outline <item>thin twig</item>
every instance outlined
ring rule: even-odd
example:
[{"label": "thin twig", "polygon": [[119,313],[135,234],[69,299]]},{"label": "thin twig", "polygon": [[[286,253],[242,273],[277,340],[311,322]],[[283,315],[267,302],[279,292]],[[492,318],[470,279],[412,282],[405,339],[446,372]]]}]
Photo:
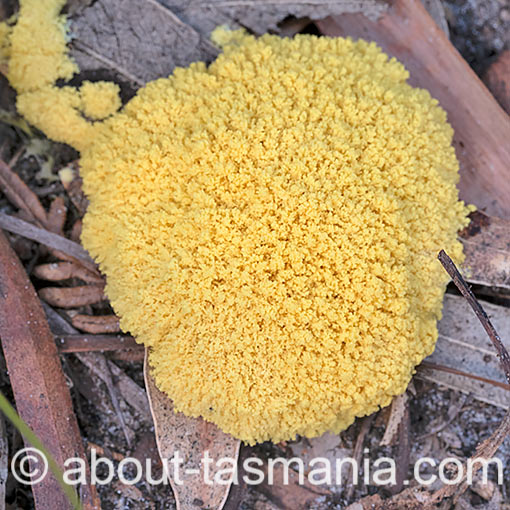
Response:
[{"label": "thin twig", "polygon": [[0,228],[40,243],[50,248],[58,250],[78,260],[88,267],[92,268],[93,271],[97,271],[96,265],[87,252],[77,243],[58,235],[7,214],[0,212]]},{"label": "thin twig", "polygon": [[505,374],[508,383],[510,383],[510,358],[509,354],[501,340],[500,336],[495,329],[486,313],[476,298],[468,285],[451,259],[444,250],[441,250],[438,255],[439,260],[452,279],[454,283],[470,305],[474,311],[495,347],[501,365]]},{"label": "thin twig", "polygon": [[489,384],[510,391],[510,384],[490,379],[472,374],[450,367],[434,363],[427,361],[422,361],[418,368],[418,375],[421,368],[431,370],[435,370],[453,374],[468,378]]},{"label": "thin twig", "polygon": [[56,336],[57,347],[60,353],[94,352],[126,350],[141,351],[143,352],[144,348],[134,340],[134,338],[128,335],[108,335],[75,334],[71,335],[60,335]]},{"label": "thin twig", "polygon": [[[361,425],[356,441],[353,453],[353,457],[356,461],[355,466],[359,466],[361,460],[365,438],[370,429],[372,422],[374,418],[375,414],[371,414],[373,415],[365,416],[361,421]],[[355,477],[353,475],[353,471],[354,467],[350,464],[348,466],[349,472],[347,476],[348,481],[352,476],[353,483],[348,486],[346,497],[349,501],[352,497],[356,486],[354,482]]]}]

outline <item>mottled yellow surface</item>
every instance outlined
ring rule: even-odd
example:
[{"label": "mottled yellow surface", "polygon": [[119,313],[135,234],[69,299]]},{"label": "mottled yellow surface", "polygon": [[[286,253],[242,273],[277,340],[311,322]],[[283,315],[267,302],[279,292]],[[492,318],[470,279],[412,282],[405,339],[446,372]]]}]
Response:
[{"label": "mottled yellow surface", "polygon": [[[338,432],[359,416],[369,414],[405,390],[416,364],[433,351],[447,277],[435,256],[443,248],[459,263],[463,256],[456,230],[466,225],[467,208],[457,198],[458,165],[451,145],[452,133],[444,112],[426,91],[407,86],[407,70],[372,43],[305,35],[290,40],[268,35],[258,38],[224,31],[215,35],[225,50],[209,68],[200,62],[147,85],[118,113],[101,123],[88,124],[94,133],[77,145],[82,150],[81,171],[90,206],[84,221],[83,242],[107,276],[107,293],[124,329],[151,348],[150,360],[157,385],[172,398],[177,409],[191,416],[203,416],[231,434],[249,442],[318,435],[327,430]],[[32,107],[47,132],[59,120],[45,116],[37,101],[25,101],[24,110],[30,119]],[[59,90],[63,110],[76,110],[74,95]],[[60,122],[78,130],[83,129],[78,119],[65,115]]]},{"label": "mottled yellow surface", "polygon": [[79,89],[67,86],[55,87],[56,80],[69,80],[79,68],[67,54],[67,25],[65,17],[58,14],[66,4],[66,0],[21,0],[16,24],[12,28],[6,24],[0,24],[0,64],[3,57],[8,56],[8,79],[18,93],[17,102],[18,111],[32,124],[43,131],[52,139],[69,144],[82,151],[94,138],[94,120],[101,120],[115,113],[121,105],[118,85],[108,82],[84,82]]},{"label": "mottled yellow surface", "polygon": [[64,57],[67,49],[66,29],[65,20],[60,14],[60,10],[65,6],[67,0],[21,0],[17,22],[10,36],[11,52],[9,66],[9,79],[19,93],[37,90],[47,86],[51,86],[59,79],[70,79],[74,73],[78,71],[76,64],[69,59]]},{"label": "mottled yellow surface", "polygon": [[119,95],[120,91],[120,87],[112,82],[95,82],[85,81],[80,88],[81,110],[85,116],[93,120],[101,120],[106,118],[113,114],[120,108],[121,104]]}]

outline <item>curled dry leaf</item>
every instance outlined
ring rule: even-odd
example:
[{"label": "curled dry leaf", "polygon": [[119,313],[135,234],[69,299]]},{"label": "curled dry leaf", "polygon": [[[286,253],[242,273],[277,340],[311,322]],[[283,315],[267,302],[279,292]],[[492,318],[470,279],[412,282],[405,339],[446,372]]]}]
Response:
[{"label": "curled dry leaf", "polygon": [[79,314],[72,317],[72,325],[78,329],[92,334],[111,333],[116,333],[120,332],[119,320],[117,316],[113,315],[101,316],[94,316]]},{"label": "curled dry leaf", "polygon": [[[215,476],[221,476],[221,471],[236,468],[240,445],[240,441],[221,431],[217,426],[202,419],[186,417],[181,413],[175,412],[171,400],[156,387],[148,364],[146,353],[144,368],[145,382],[155,429],[158,451],[164,463],[168,462],[169,470],[168,474],[170,483],[174,492],[178,510],[194,510],[198,507],[213,510],[221,510],[225,503],[232,483],[218,483],[206,484],[204,480],[202,459],[206,450],[212,460],[209,471],[211,480],[215,480]],[[179,470],[181,484],[173,476],[172,466],[169,462],[177,452],[185,462]],[[234,466],[228,463],[217,463],[219,459],[232,459]]]},{"label": "curled dry leaf", "polygon": [[47,219],[47,215],[38,198],[35,194],[11,168],[4,162],[0,160],[0,189],[6,196],[11,203],[21,210],[25,211],[29,215],[30,219],[34,220],[43,226],[46,226]]},{"label": "curled dry leaf", "polygon": [[85,285],[83,286],[79,286],[67,288],[48,287],[40,290],[39,294],[41,298],[51,305],[61,308],[75,308],[87,305],[98,303],[105,300],[104,287],[103,285]]},{"label": "curled dry leaf", "polygon": [[56,263],[42,264],[34,267],[33,274],[38,278],[50,281],[59,281],[76,278],[88,283],[98,284],[99,285],[104,284],[103,278],[96,273],[92,272],[83,266],[72,262],[54,262]]}]

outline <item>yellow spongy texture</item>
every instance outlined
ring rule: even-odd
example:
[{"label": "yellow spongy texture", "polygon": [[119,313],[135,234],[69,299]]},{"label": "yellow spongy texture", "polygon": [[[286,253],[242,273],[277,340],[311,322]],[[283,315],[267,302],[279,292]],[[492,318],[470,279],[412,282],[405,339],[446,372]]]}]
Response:
[{"label": "yellow spongy texture", "polygon": [[59,79],[70,79],[78,69],[75,63],[70,59],[64,56],[66,52],[66,32],[65,19],[59,14],[67,0],[21,0],[17,23],[13,28],[10,37],[11,48],[8,77],[11,83],[19,93],[37,90],[48,85],[52,85]]},{"label": "yellow spongy texture", "polygon": [[225,50],[208,68],[201,62],[176,70],[171,77],[148,83],[122,111],[96,127],[94,141],[83,150],[81,164],[85,190],[91,200],[81,239],[107,276],[107,293],[124,329],[151,348],[150,359],[157,386],[171,397],[177,410],[191,416],[202,416],[245,442],[274,441],[344,429],[358,416],[369,414],[405,390],[416,365],[433,351],[447,277],[435,257],[443,248],[459,263],[463,258],[456,231],[466,225],[469,209],[457,197],[458,166],[445,113],[427,92],[407,85],[408,73],[400,63],[387,57],[373,42],[302,35],[290,40],[268,35],[259,37],[221,32],[215,35]]},{"label": "yellow spongy texture", "polygon": [[118,85],[112,82],[104,82],[106,81],[95,82],[85,81],[80,88],[80,95],[82,104],[81,109],[84,115],[94,120],[99,120],[104,119],[113,114],[120,108],[121,104],[119,93],[120,89]]},{"label": "yellow spongy texture", "polygon": [[20,0],[20,8],[16,23],[12,28],[7,24],[0,24],[0,64],[8,57],[8,79],[17,92],[17,110],[31,123],[56,141],[67,143],[82,151],[94,138],[94,124],[90,121],[103,119],[113,114],[120,106],[119,88],[116,84],[108,82],[84,82],[79,90],[73,87],[58,87],[54,85],[59,79],[69,80],[79,68],[67,53],[66,19],[60,12],[67,0]]}]

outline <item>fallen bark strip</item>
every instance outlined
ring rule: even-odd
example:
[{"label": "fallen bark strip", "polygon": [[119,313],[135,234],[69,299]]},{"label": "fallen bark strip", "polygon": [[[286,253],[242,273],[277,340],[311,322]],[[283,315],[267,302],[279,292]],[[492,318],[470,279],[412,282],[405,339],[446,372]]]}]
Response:
[{"label": "fallen bark strip", "polygon": [[[40,302],[21,264],[4,235],[0,231],[0,336],[18,412],[49,450],[59,465],[63,468],[65,460],[74,457],[80,457],[87,462],[77,422],[74,414],[70,395],[61,366],[53,336],[50,331]],[[72,507],[53,476],[48,474],[41,482],[32,486],[36,507],[41,509],[58,508],[64,510]],[[101,508],[94,486],[84,485],[80,489],[80,495],[84,508],[88,510]]]}]

